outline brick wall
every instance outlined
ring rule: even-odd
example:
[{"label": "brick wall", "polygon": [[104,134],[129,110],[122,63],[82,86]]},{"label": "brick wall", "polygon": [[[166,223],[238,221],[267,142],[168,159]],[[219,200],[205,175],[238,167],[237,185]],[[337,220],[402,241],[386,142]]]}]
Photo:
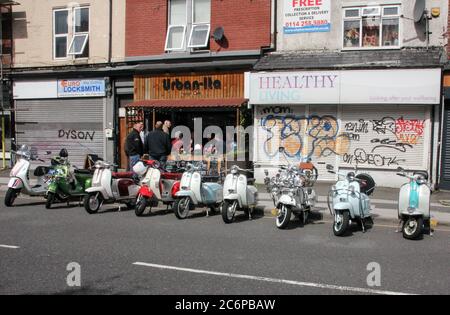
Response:
[{"label": "brick wall", "polygon": [[[210,49],[215,52],[224,51],[258,50],[262,47],[270,45],[271,35],[271,0],[211,0],[211,34],[219,26],[224,27],[226,39],[219,44],[212,39]],[[164,54],[164,50],[167,27],[167,20],[168,0],[127,0],[126,25],[126,57],[141,56],[151,56]]]}]

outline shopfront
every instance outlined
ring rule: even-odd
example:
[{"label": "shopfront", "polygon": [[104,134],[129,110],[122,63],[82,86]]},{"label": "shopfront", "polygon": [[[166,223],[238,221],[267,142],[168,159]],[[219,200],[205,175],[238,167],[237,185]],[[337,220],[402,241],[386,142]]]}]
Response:
[{"label": "shopfront", "polygon": [[439,122],[434,116],[435,105],[440,105],[441,69],[409,69],[407,70],[358,70],[307,72],[270,72],[249,74],[248,96],[254,109],[255,121],[255,158],[256,178],[261,181],[264,169],[275,171],[278,163],[285,163],[284,157],[279,154],[278,147],[286,147],[286,157],[292,161],[298,161],[304,158],[311,158],[319,170],[319,180],[334,180],[336,176],[326,172],[326,164],[331,164],[340,169],[350,169],[356,166],[371,174],[379,186],[397,187],[404,181],[394,174],[399,166],[409,170],[422,170],[432,173],[433,163],[437,155],[437,149],[434,145],[434,131]]},{"label": "shopfront", "polygon": [[16,137],[15,141],[17,145],[28,145],[42,158],[50,157],[58,154],[62,148],[67,148],[71,164],[83,168],[87,154],[94,154],[104,158],[108,138],[112,138],[112,128],[107,129],[105,116],[106,108],[106,88],[104,79],[97,79],[75,80],[67,79],[61,80],[52,79],[48,80],[26,80],[14,82],[15,120],[15,131]]},{"label": "shopfront", "polygon": [[[220,72],[218,73],[201,73],[173,75],[141,76],[135,76],[135,89],[134,102],[127,106],[127,125],[130,130],[136,121],[144,121],[147,131],[151,130],[157,121],[171,120],[173,127],[185,126],[194,135],[195,128],[201,128],[201,133],[211,126],[218,126],[223,132],[222,136],[225,137],[226,126],[234,127],[240,124],[240,110],[245,102],[244,95],[244,72]],[[208,141],[205,135],[202,145]]]}]

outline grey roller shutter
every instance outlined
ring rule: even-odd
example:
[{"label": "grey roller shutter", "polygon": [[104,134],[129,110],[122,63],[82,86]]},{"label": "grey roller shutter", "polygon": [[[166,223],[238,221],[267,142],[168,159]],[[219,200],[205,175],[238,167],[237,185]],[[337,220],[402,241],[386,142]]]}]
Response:
[{"label": "grey roller shutter", "polygon": [[60,99],[38,100],[20,100],[16,101],[16,131],[17,145],[26,144],[36,150],[40,157],[51,156],[57,155],[62,148],[67,148],[70,160],[72,164],[83,168],[86,154],[96,154],[103,158],[104,154],[104,98],[87,98],[85,99]]}]

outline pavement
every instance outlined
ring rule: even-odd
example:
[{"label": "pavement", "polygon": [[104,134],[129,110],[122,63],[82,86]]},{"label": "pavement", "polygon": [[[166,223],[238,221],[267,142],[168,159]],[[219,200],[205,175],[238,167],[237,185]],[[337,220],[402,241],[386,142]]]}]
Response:
[{"label": "pavement", "polygon": [[[389,188],[377,187],[374,193],[371,197],[371,201],[373,218],[381,222],[390,223],[398,223],[397,209],[399,189]],[[438,225],[446,226],[450,226],[450,191],[437,191],[432,194],[431,203],[431,211],[433,219],[436,220]],[[330,187],[335,183],[327,182],[318,182],[315,186],[316,194],[320,197],[314,210],[317,216],[327,219],[331,218],[328,208],[327,201],[327,197]],[[274,208],[273,201],[263,185],[258,185],[259,196],[258,197],[258,210],[269,216]],[[9,181],[9,170],[0,170],[0,195],[7,191],[7,185]],[[31,183],[34,184],[35,179],[31,176]]]},{"label": "pavement", "polygon": [[[278,230],[272,217],[259,215],[250,221],[240,214],[234,224],[225,225],[220,215],[206,217],[203,211],[194,211],[187,220],[178,220],[173,213],[161,209],[141,218],[136,217],[133,211],[118,212],[116,206],[108,206],[98,215],[89,215],[75,203],[70,208],[63,204],[48,211],[40,200],[21,197],[14,208],[7,208],[0,204],[0,294],[126,294],[179,295],[188,300],[201,300],[206,295],[254,295],[371,294],[450,294],[448,262],[450,258],[448,248],[450,230],[439,226],[433,237],[425,236],[421,241],[407,241],[396,231],[395,226],[376,223],[366,234],[355,227],[348,236],[340,238],[333,236],[331,223],[325,220],[313,221],[304,226],[298,221],[292,221],[287,230]],[[73,266],[78,266],[81,286],[69,287],[66,279],[73,280]],[[366,279],[379,279],[379,284],[369,283]],[[372,277],[372,270],[379,270],[377,278]]]}]

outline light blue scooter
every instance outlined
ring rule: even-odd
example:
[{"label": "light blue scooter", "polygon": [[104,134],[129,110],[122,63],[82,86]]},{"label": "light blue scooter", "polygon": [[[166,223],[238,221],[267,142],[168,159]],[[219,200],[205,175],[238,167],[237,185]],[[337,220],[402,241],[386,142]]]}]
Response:
[{"label": "light blue scooter", "polygon": [[196,207],[207,207],[207,216],[209,216],[209,211],[218,212],[223,200],[223,187],[217,183],[205,182],[205,178],[202,173],[204,169],[202,163],[198,163],[197,165],[189,164],[187,166],[186,172],[183,173],[180,186],[180,191],[175,194],[176,199],[173,206],[173,211],[178,219],[187,219],[190,210],[195,210]]},{"label": "light blue scooter", "polygon": [[402,230],[404,238],[414,240],[422,237],[425,227],[428,225],[431,235],[431,230],[430,221],[431,217],[430,210],[431,188],[428,182],[428,174],[425,172],[416,172],[412,175],[408,175],[403,168],[397,168],[397,175],[408,178],[409,182],[404,184],[400,189],[398,209],[398,216],[402,225]]},{"label": "light blue scooter", "polygon": [[337,183],[331,189],[328,195],[328,206],[331,214],[334,218],[333,229],[334,235],[339,236],[344,236],[348,230],[353,220],[358,223],[364,233],[366,230],[366,220],[372,221],[370,200],[369,196],[374,192],[375,187],[375,183],[372,177],[367,174],[360,174],[356,175],[354,171],[346,174],[335,172],[333,165],[327,165],[327,169],[329,173],[337,174],[339,178]]}]

